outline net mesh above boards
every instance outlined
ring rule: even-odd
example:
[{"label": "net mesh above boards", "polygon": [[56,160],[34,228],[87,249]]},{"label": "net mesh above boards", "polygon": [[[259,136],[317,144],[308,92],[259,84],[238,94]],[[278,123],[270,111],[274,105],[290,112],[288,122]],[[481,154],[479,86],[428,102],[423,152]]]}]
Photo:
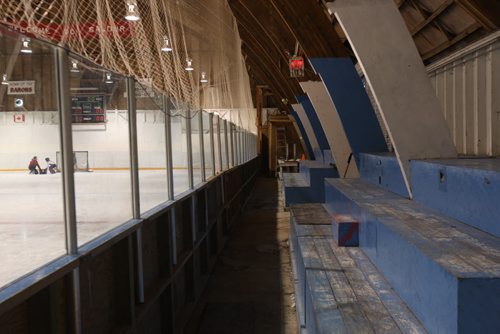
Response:
[{"label": "net mesh above boards", "polygon": [[[0,0],[0,23],[39,39],[46,40],[65,47],[77,54],[117,73],[134,76],[142,82],[150,82],[156,89],[171,95],[179,108],[222,110],[225,117],[246,129],[254,131],[255,117],[248,74],[241,52],[241,43],[236,22],[226,0],[13,0]],[[129,21],[124,18],[132,8],[140,19],[136,21]],[[192,60],[193,71],[186,71],[188,57]],[[165,52],[166,37],[172,50]],[[207,82],[201,82],[203,71]]]}]

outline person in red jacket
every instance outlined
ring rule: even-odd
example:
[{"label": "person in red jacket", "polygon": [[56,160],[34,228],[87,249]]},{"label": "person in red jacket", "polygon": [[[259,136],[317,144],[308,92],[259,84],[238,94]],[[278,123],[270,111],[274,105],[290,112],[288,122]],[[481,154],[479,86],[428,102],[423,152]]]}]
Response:
[{"label": "person in red jacket", "polygon": [[[41,168],[37,160],[37,156],[34,156],[30,162],[28,167],[30,172],[30,174],[37,174],[41,173]],[[38,167],[38,172],[37,170]]]}]

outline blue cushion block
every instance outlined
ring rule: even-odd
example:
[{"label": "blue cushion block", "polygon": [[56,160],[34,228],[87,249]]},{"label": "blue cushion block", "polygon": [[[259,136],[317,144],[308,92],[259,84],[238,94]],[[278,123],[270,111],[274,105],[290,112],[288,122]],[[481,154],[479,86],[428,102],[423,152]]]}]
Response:
[{"label": "blue cushion block", "polygon": [[338,246],[347,247],[357,247],[359,244],[359,222],[349,215],[342,215],[332,214],[332,233],[335,240]]},{"label": "blue cushion block", "polygon": [[415,200],[441,213],[449,216],[496,236],[500,238],[500,159],[456,159],[452,160],[411,161],[411,178],[413,195]]},{"label": "blue cushion block", "polygon": [[391,153],[360,153],[360,166],[359,170],[361,178],[367,181],[404,197],[409,197],[402,173],[397,159],[395,155]]}]

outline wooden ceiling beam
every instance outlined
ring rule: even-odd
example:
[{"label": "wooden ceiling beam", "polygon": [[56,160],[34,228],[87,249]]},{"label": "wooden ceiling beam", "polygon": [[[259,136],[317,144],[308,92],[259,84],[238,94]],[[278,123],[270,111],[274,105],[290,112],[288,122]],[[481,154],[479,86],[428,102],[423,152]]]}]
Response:
[{"label": "wooden ceiling beam", "polygon": [[280,78],[290,93],[289,96],[294,96],[301,93],[302,91],[299,84],[296,80],[289,77],[288,68],[287,66],[286,69],[280,67],[276,58],[280,56],[279,50],[274,50],[277,52],[271,54],[271,49],[263,45],[262,42],[266,42],[265,45],[269,45],[269,41],[265,40],[261,42],[256,36],[259,36],[260,31],[256,32],[248,27],[255,27],[254,22],[248,22],[247,17],[243,17],[238,20],[239,29],[242,40],[250,49],[254,51],[253,54],[261,61],[266,64],[266,66],[276,77]]},{"label": "wooden ceiling beam", "polygon": [[348,57],[349,53],[340,40],[333,26],[326,16],[317,0],[269,0],[279,14],[282,21],[285,22],[290,32],[300,44],[305,53],[308,58],[317,57]]},{"label": "wooden ceiling beam", "polygon": [[482,25],[481,24],[476,22],[470,26],[461,33],[457,35],[452,39],[444,42],[427,52],[423,54],[422,53],[422,58],[424,61],[435,56],[436,55],[442,52],[448,48],[454,45],[462,40],[482,27]]},{"label": "wooden ceiling beam", "polygon": [[[275,102],[279,105],[282,110],[289,110],[289,106],[283,103],[282,99],[287,97],[285,93],[281,90],[281,86],[279,82],[273,78],[272,74],[261,66],[262,64],[256,62],[251,54],[249,54],[247,60],[248,64],[252,67],[252,72],[254,75],[255,80],[259,83],[266,83],[269,87],[275,97],[276,97]],[[247,50],[245,46],[242,46],[242,52],[246,54],[250,50]]]},{"label": "wooden ceiling beam", "polygon": [[461,6],[464,10],[476,20],[481,23],[486,30],[491,31],[500,28],[500,1],[496,0],[456,0],[457,4]]},{"label": "wooden ceiling beam", "polygon": [[451,5],[456,1],[452,0],[447,0],[441,4],[434,12],[415,27],[411,30],[411,35],[414,36],[417,34],[429,24],[436,19],[448,9],[452,6]]}]

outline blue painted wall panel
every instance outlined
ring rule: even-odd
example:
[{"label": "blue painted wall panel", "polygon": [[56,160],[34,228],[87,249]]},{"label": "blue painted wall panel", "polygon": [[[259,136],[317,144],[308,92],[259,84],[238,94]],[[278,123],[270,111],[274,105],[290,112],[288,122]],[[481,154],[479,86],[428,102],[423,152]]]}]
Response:
[{"label": "blue painted wall panel", "polygon": [[412,186],[414,199],[435,210],[500,238],[500,159],[457,159],[455,160],[411,161],[410,165]]},{"label": "blue painted wall panel", "polygon": [[363,153],[360,156],[360,163],[359,165],[360,177],[365,180],[404,197],[408,198],[409,196],[399,164],[394,154],[390,153],[369,154]]},{"label": "blue painted wall panel", "polygon": [[298,115],[295,111],[292,111],[291,115],[293,116],[298,127],[301,135],[304,141],[308,155],[311,160],[315,159],[314,153],[309,139],[307,135],[304,127]]},{"label": "blue painted wall panel", "polygon": [[359,166],[359,154],[365,152],[387,152],[387,146],[384,137],[373,108],[364,88],[360,78],[350,58],[311,58],[310,62],[315,71],[319,74],[325,84],[338,112],[356,161]]},{"label": "blue painted wall panel", "polygon": [[302,95],[296,97],[298,102],[302,105],[310,122],[318,141],[318,146],[319,144],[321,150],[329,150],[330,148],[325,134],[322,126],[314,108],[308,96]]},{"label": "blue painted wall panel", "polygon": [[[499,333],[500,325],[500,279],[485,279],[465,279],[461,281],[459,289],[459,299],[461,302],[458,308],[459,312],[458,329],[458,333],[462,334],[470,333],[493,334]],[[466,319],[466,315],[472,313],[477,315],[468,321],[461,320]]]}]

